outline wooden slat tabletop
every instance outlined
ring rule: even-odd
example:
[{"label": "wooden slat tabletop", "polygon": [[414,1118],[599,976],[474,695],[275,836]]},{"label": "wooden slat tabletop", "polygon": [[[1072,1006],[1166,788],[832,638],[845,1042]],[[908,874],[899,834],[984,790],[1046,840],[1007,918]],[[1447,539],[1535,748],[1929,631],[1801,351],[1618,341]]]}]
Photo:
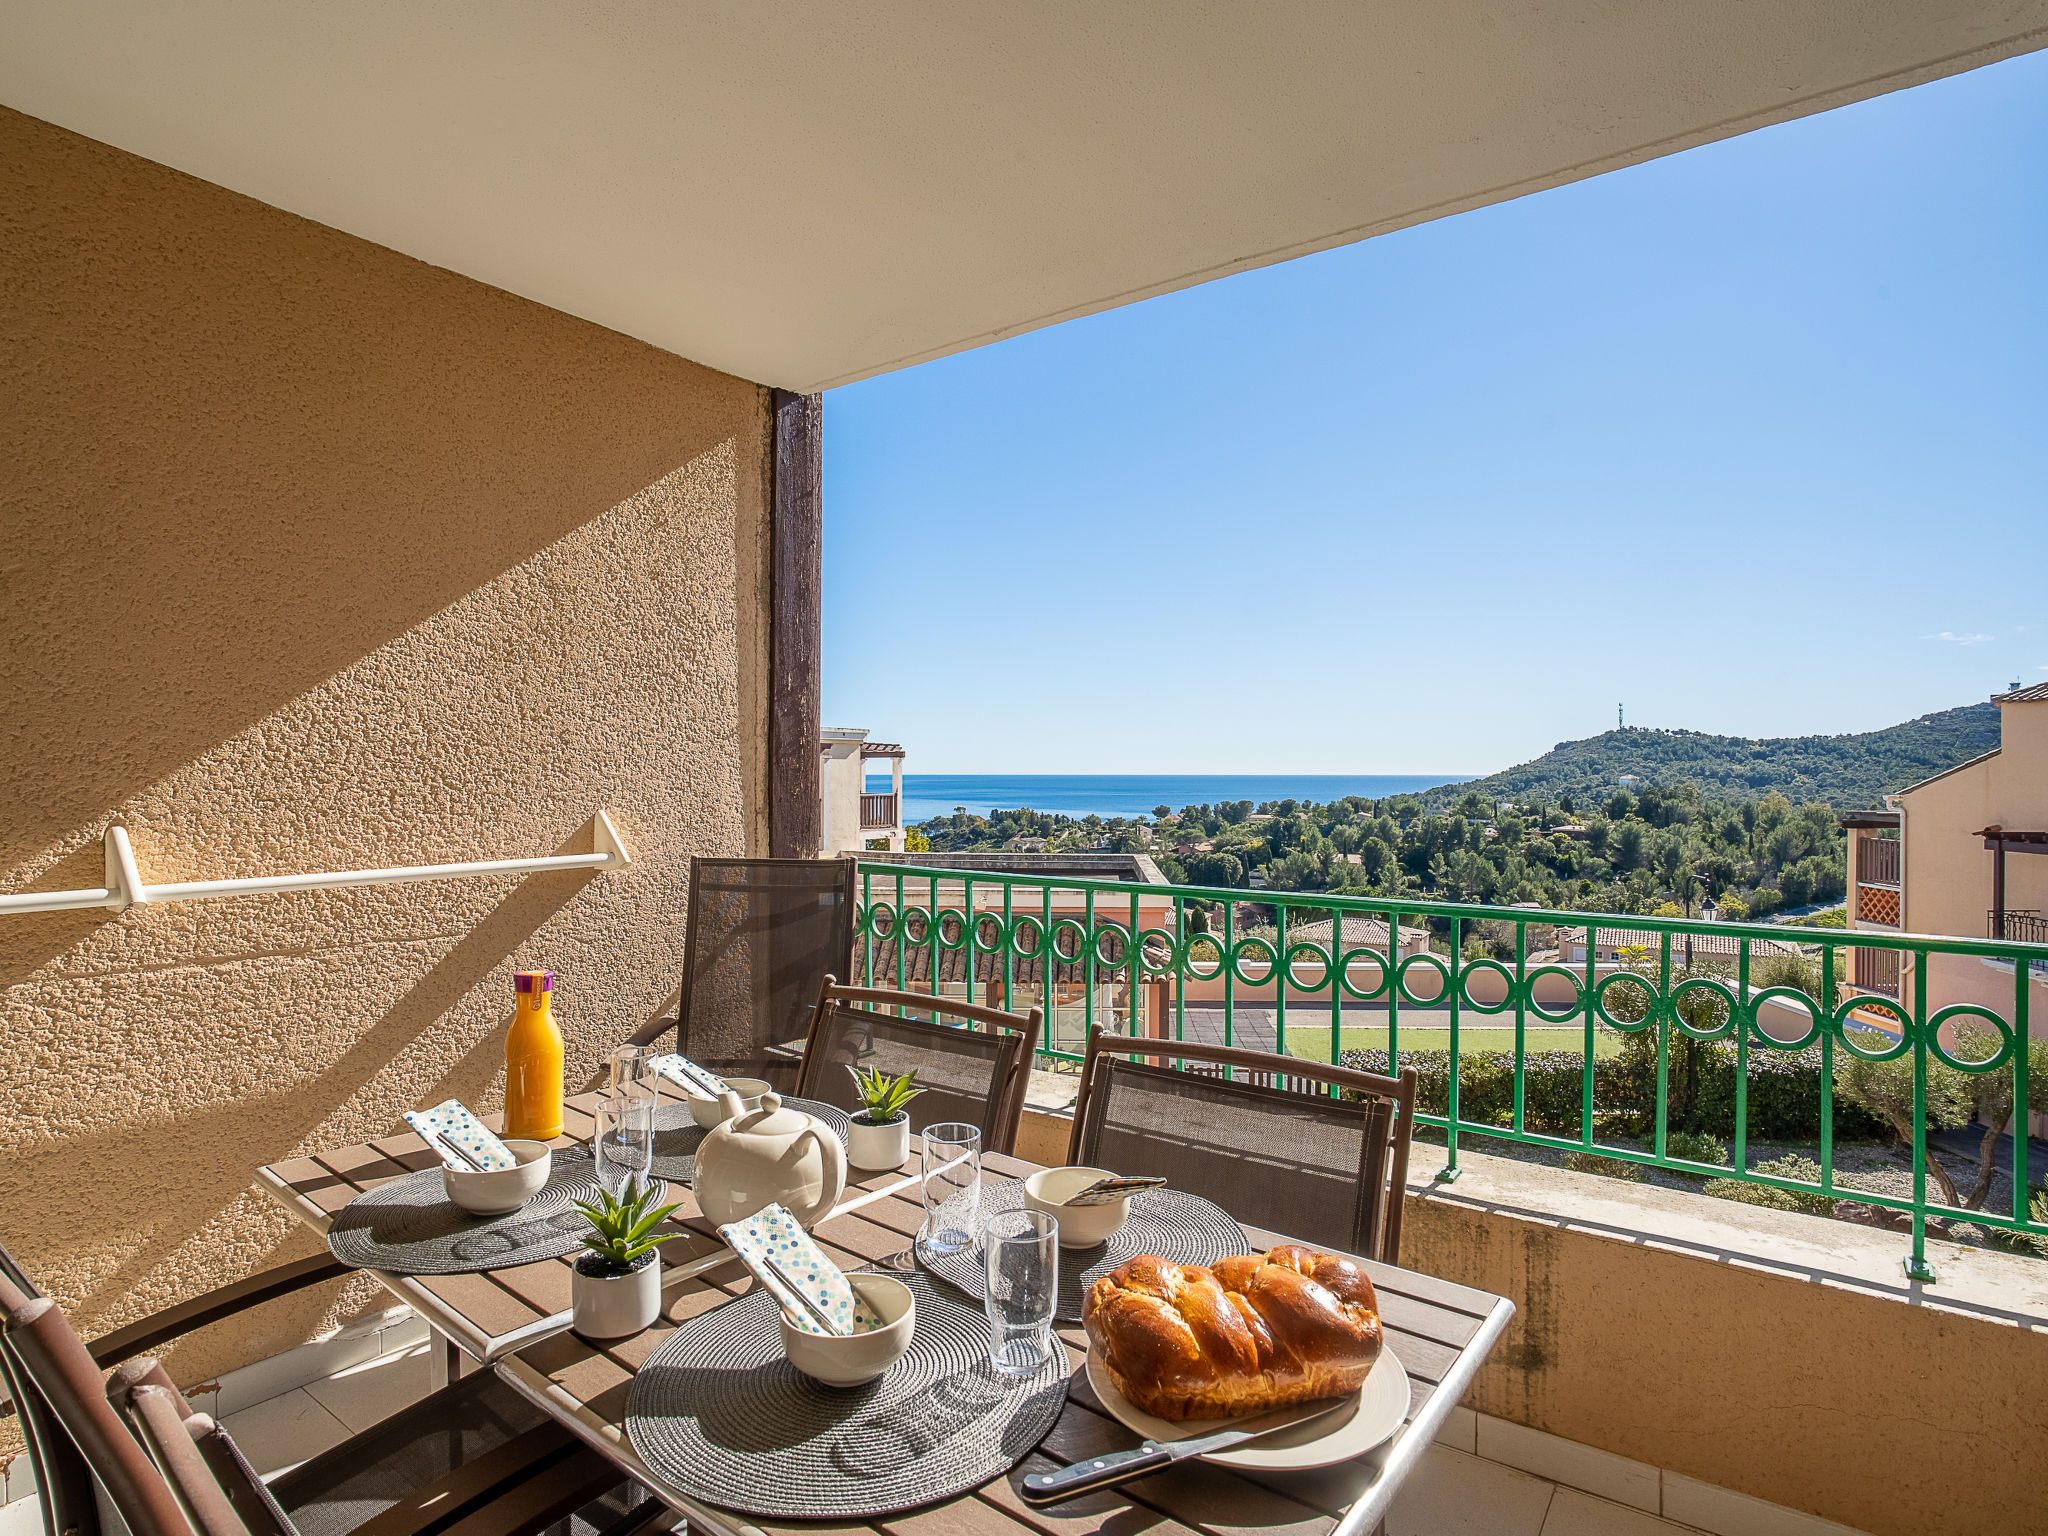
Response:
[{"label": "wooden slat tabletop", "polygon": [[[430,1325],[474,1359],[486,1363],[568,1326],[571,1258],[560,1258],[479,1274],[411,1276],[372,1272],[395,1297],[413,1307]],[[418,1135],[408,1133],[264,1167],[258,1173],[255,1185],[316,1232],[325,1235],[334,1214],[362,1192],[439,1162]],[[687,1187],[671,1185],[669,1198],[682,1203],[669,1222],[688,1234],[660,1248],[667,1289],[679,1286],[698,1267],[730,1261],[730,1253],[699,1213]],[[915,1199],[914,1152],[911,1162],[895,1172],[861,1176],[849,1186],[840,1208],[896,1204],[884,1220],[899,1226],[916,1204],[906,1205],[889,1192],[908,1188]],[[559,1148],[589,1141],[595,1094],[570,1099],[564,1109],[564,1135],[552,1144]],[[909,1245],[904,1236],[886,1250],[893,1253]],[[859,1258],[862,1264],[885,1255],[876,1252]],[[852,1232],[853,1242],[873,1241]],[[499,1117],[485,1117],[495,1129]]]},{"label": "wooden slat tabletop", "polygon": [[[1410,1418],[1393,1441],[1352,1462],[1310,1471],[1245,1473],[1194,1461],[1098,1494],[1038,1510],[1023,1503],[1016,1489],[1023,1476],[1139,1443],[1097,1401],[1081,1369],[1087,1338],[1077,1326],[1058,1331],[1075,1369],[1068,1404],[1042,1444],[1003,1480],[906,1515],[847,1525],[759,1522],[700,1505],[653,1474],[635,1455],[623,1427],[631,1374],[659,1348],[677,1325],[752,1289],[751,1275],[736,1263],[704,1267],[722,1248],[684,1189],[671,1189],[687,1238],[664,1246],[664,1313],[655,1328],[599,1346],[566,1332],[570,1259],[551,1260],[484,1274],[410,1277],[379,1275],[385,1285],[474,1358],[493,1362],[502,1378],[709,1533],[826,1536],[1197,1536],[1362,1536],[1378,1527],[1391,1500],[1473,1378],[1514,1310],[1501,1298],[1400,1268],[1364,1261],[1378,1292],[1385,1337],[1411,1376]],[[276,1165],[259,1173],[258,1185],[318,1232],[357,1193],[435,1162],[417,1136],[405,1135]],[[862,1178],[813,1235],[843,1268],[905,1261],[923,1213],[908,1163],[901,1171]],[[571,1100],[561,1146],[589,1138],[591,1099]],[[1022,1178],[1038,1165],[987,1153],[985,1177]],[[1284,1240],[1284,1235],[1246,1227],[1259,1248]]]},{"label": "wooden slat tabletop", "polygon": [[[1411,1375],[1409,1422],[1393,1441],[1364,1457],[1335,1467],[1288,1473],[1242,1473],[1204,1463],[1189,1463],[1106,1492],[1042,1509],[1025,1506],[1016,1489],[1023,1475],[1139,1444],[1098,1402],[1080,1368],[1088,1347],[1080,1327],[1058,1330],[1075,1370],[1068,1404],[1044,1443],[1005,1479],[913,1514],[842,1527],[758,1521],[702,1507],[662,1482],[636,1457],[623,1427],[631,1374],[659,1349],[675,1326],[752,1289],[748,1272],[732,1267],[688,1281],[666,1297],[662,1321],[636,1337],[599,1346],[567,1332],[499,1359],[501,1376],[690,1517],[697,1527],[714,1533],[803,1532],[818,1536],[1067,1536],[1088,1532],[1280,1536],[1360,1536],[1376,1528],[1395,1492],[1469,1383],[1513,1312],[1511,1302],[1396,1267],[1366,1262],[1379,1295],[1385,1336]],[[820,1224],[814,1235],[839,1264],[850,1269],[905,1251],[923,1214],[915,1201],[897,1196]],[[1037,1165],[990,1155],[984,1168],[993,1177],[1022,1177]],[[1247,1227],[1255,1244],[1270,1246],[1282,1236]]]}]

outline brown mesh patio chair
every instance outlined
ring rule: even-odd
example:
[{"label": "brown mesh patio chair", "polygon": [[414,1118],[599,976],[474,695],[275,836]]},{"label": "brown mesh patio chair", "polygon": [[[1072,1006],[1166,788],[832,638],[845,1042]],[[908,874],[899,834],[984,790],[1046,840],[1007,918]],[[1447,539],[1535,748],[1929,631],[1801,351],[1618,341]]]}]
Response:
[{"label": "brown mesh patio chair", "polygon": [[856,892],[855,860],[849,859],[691,859],[684,968],[677,1019],[658,1019],[633,1036],[635,1044],[651,1044],[672,1026],[678,1026],[677,1050],[721,1074],[762,1077],[786,1091],[797,1079],[800,1046],[822,978],[846,973],[851,963]]},{"label": "brown mesh patio chair", "polygon": [[[1043,1013],[1035,1008],[1026,1016],[925,993],[839,986],[829,975],[820,987],[809,1030],[798,1092],[803,1096],[853,1111],[860,1103],[849,1065],[872,1066],[894,1076],[915,1069],[922,1093],[907,1106],[913,1133],[935,1123],[959,1121],[980,1126],[984,1151],[1013,1152]],[[906,1011],[896,1014],[880,1012],[887,1007]]]},{"label": "brown mesh patio chair", "polygon": [[1416,1072],[1408,1067],[1398,1079],[1262,1052],[1120,1035],[1097,1029],[1090,1037],[1069,1152],[1070,1163],[1128,1174],[1165,1176],[1175,1188],[1210,1199],[1242,1222],[1389,1263],[1398,1263],[1401,1211],[1413,1124]]},{"label": "brown mesh patio chair", "polygon": [[[193,1411],[165,1372],[148,1357],[132,1357],[107,1381],[100,1362],[51,1299],[37,1295],[18,1265],[0,1249],[0,1373],[20,1414],[49,1536],[212,1536],[440,1536],[535,1536],[552,1528],[563,1536],[642,1536],[668,1515],[657,1501],[640,1499],[612,1465],[511,1391],[490,1370],[473,1373],[265,1485],[223,1427]],[[100,1498],[118,1519],[103,1519]]]}]

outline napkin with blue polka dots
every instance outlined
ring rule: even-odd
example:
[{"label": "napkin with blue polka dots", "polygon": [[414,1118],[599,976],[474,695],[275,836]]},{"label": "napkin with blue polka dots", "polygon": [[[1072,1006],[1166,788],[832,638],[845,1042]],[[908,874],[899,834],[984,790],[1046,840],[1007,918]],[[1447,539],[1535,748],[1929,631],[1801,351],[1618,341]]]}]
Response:
[{"label": "napkin with blue polka dots", "polygon": [[682,1055],[672,1053],[655,1057],[649,1064],[652,1071],[698,1096],[715,1098],[726,1090],[727,1084],[723,1078]]},{"label": "napkin with blue polka dots", "polygon": [[[445,1166],[460,1171],[498,1171],[517,1167],[517,1159],[498,1136],[485,1127],[471,1111],[458,1100],[451,1099],[425,1112],[406,1111],[403,1117],[416,1133],[441,1155]],[[456,1145],[469,1152],[475,1161],[467,1161],[454,1149]]]},{"label": "napkin with blue polka dots", "polygon": [[[722,1237],[760,1282],[777,1299],[792,1327],[809,1334],[829,1334],[791,1292],[785,1274],[846,1334],[868,1332],[884,1325],[828,1256],[824,1255],[789,1211],[779,1205],[771,1205],[751,1218],[718,1228]],[[769,1266],[771,1258],[782,1274]]]}]

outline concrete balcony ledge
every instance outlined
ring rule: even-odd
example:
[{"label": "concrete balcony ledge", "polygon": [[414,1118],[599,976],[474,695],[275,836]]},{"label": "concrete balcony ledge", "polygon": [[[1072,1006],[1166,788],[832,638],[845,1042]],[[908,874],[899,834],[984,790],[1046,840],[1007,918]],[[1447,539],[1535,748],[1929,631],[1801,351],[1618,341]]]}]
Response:
[{"label": "concrete balcony ledge", "polygon": [[[1458,1181],[1435,1183],[1444,1149],[1416,1144],[1404,1217],[1403,1264],[1514,1299],[1516,1319],[1466,1401],[1478,1426],[1459,1448],[1530,1472],[1727,1536],[1821,1531],[1826,1521],[1883,1536],[2043,1529],[2039,1450],[2048,1440],[2048,1262],[1941,1242],[1928,1243],[1939,1284],[1910,1283],[1900,1267],[1909,1241],[1901,1234],[1461,1150]],[[1019,1139],[1022,1156],[1064,1161],[1071,1116],[1034,1109]]]}]

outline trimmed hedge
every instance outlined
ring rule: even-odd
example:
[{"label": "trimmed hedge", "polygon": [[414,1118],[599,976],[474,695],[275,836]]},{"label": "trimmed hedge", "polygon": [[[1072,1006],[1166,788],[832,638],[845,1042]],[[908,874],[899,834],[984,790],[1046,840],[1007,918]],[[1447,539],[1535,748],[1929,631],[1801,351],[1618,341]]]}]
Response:
[{"label": "trimmed hedge", "polygon": [[[1748,1134],[1752,1140],[1807,1142],[1819,1138],[1822,1053],[1818,1044],[1800,1052],[1752,1049],[1748,1077]],[[1731,1141],[1735,1134],[1736,1051],[1731,1041],[1700,1041],[1673,1035],[1668,1074],[1668,1128]],[[1657,1073],[1655,1036],[1647,1032],[1627,1037],[1619,1054],[1593,1061],[1595,1121],[1622,1134],[1647,1135],[1655,1128]],[[1525,1124],[1532,1130],[1555,1135],[1578,1134],[1582,1107],[1583,1055],[1573,1051],[1542,1051],[1525,1056],[1524,1089]],[[1513,1123],[1514,1056],[1510,1050],[1460,1051],[1460,1116],[1463,1121],[1507,1126]],[[1418,1071],[1418,1110],[1438,1116],[1447,1113],[1449,1056],[1444,1050],[1403,1050],[1401,1063]],[[1835,1093],[1834,1136],[1847,1140],[1891,1140],[1889,1125]],[[1343,1065],[1383,1075],[1389,1071],[1386,1051],[1373,1049],[1344,1051]]]}]

